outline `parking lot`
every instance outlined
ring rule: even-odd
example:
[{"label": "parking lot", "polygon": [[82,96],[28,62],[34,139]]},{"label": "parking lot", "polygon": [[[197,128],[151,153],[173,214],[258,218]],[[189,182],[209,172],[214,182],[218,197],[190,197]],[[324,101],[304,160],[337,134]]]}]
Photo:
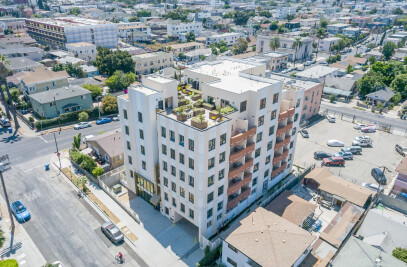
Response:
[{"label": "parking lot", "polygon": [[379,131],[366,134],[354,129],[352,123],[339,120],[334,123],[330,123],[325,119],[307,128],[310,138],[303,138],[299,133],[298,135],[296,152],[295,153],[294,164],[303,167],[308,166],[315,163],[317,167],[321,165],[321,160],[316,160],[312,157],[315,151],[324,151],[332,154],[341,151],[341,147],[327,147],[327,141],[331,139],[336,139],[344,142],[345,146],[349,146],[356,137],[362,135],[369,135],[373,141],[373,147],[362,148],[362,155],[354,155],[354,160],[346,160],[344,167],[334,166],[328,168],[336,175],[357,184],[368,183],[377,183],[371,175],[371,169],[377,167],[387,167],[389,171],[385,173],[388,180],[385,190],[392,186],[394,178],[397,173],[393,172],[403,157],[395,151],[395,145],[399,143],[407,142],[406,138]]}]

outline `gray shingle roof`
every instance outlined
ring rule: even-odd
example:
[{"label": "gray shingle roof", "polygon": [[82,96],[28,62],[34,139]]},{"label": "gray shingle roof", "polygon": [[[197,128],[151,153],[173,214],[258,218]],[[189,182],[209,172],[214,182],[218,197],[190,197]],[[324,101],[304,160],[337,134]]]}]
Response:
[{"label": "gray shingle roof", "polygon": [[328,87],[332,87],[334,88],[343,90],[348,91],[353,91],[353,88],[356,82],[355,80],[345,78],[333,77],[329,76],[325,78],[325,83]]},{"label": "gray shingle roof", "polygon": [[394,95],[394,93],[390,88],[386,87],[383,89],[381,89],[377,91],[366,95],[366,97],[370,98],[374,100],[389,101]]},{"label": "gray shingle roof", "polygon": [[89,95],[90,98],[91,96],[91,92],[77,85],[72,86],[59,88],[46,91],[34,94],[29,95],[29,97],[42,104],[47,103],[54,101],[54,96],[56,101],[74,97],[84,95]]},{"label": "gray shingle roof", "polygon": [[10,58],[6,59],[11,63],[6,67],[11,71],[20,69],[25,67],[25,69],[32,69],[43,65],[30,59],[26,57],[16,57],[14,58]]}]

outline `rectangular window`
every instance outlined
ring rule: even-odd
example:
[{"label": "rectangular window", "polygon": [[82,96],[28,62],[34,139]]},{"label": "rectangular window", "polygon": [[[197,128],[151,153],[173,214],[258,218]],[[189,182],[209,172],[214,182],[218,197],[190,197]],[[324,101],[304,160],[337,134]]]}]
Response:
[{"label": "rectangular window", "polygon": [[255,186],[257,183],[257,177],[253,179],[252,182],[252,186]]},{"label": "rectangular window", "polygon": [[189,177],[189,185],[193,187],[194,187],[194,177],[190,176]]},{"label": "rectangular window", "polygon": [[166,138],[166,128],[165,127],[161,127],[161,136],[165,138]]},{"label": "rectangular window", "polygon": [[264,173],[264,179],[267,179],[269,175],[269,170],[266,170]]},{"label": "rectangular window", "polygon": [[258,126],[262,126],[264,123],[264,116],[260,116],[258,120]]},{"label": "rectangular window", "polygon": [[126,135],[129,135],[129,127],[127,126],[125,126],[125,131]]},{"label": "rectangular window", "polygon": [[163,170],[166,171],[168,170],[167,166],[167,162],[163,161]]},{"label": "rectangular window", "polygon": [[224,186],[223,185],[219,187],[218,190],[218,196],[222,195],[224,191]]},{"label": "rectangular window", "polygon": [[174,198],[172,198],[172,204],[175,208],[176,206],[176,199]]},{"label": "rectangular window", "polygon": [[192,203],[194,203],[194,195],[191,193],[189,193],[189,201]]},{"label": "rectangular window", "polygon": [[165,191],[164,196],[164,198],[167,202],[168,200],[168,195]]},{"label": "rectangular window", "polygon": [[164,186],[168,187],[168,178],[165,178],[164,176]]},{"label": "rectangular window", "polygon": [[139,132],[140,139],[144,140],[144,134],[143,130],[140,129]]},{"label": "rectangular window", "polygon": [[191,158],[189,158],[189,168],[194,169],[194,160]]},{"label": "rectangular window", "polygon": [[172,182],[171,183],[171,187],[173,192],[176,192],[176,183]]},{"label": "rectangular window", "polygon": [[185,206],[182,202],[180,205],[180,208],[181,212],[185,213]]},{"label": "rectangular window", "polygon": [[225,176],[225,169],[223,169],[219,171],[218,180],[220,180],[224,178]]},{"label": "rectangular window", "polygon": [[170,157],[173,159],[175,159],[175,150],[174,149],[170,149]]},{"label": "rectangular window", "polygon": [[167,149],[166,145],[162,144],[162,154],[167,155]]},{"label": "rectangular window", "polygon": [[278,102],[279,94],[277,93],[273,95],[273,104],[277,103]]},{"label": "rectangular window", "polygon": [[294,121],[295,123],[298,119],[299,114],[297,112],[294,116]]},{"label": "rectangular window", "polygon": [[213,201],[214,194],[212,193],[214,192],[212,192],[208,194],[207,203],[209,203]]},{"label": "rectangular window", "polygon": [[267,147],[267,151],[269,151],[272,147],[272,141],[270,141],[269,143],[268,141]]},{"label": "rectangular window", "polygon": [[221,163],[225,161],[225,153],[227,152],[222,152],[221,154],[220,152],[219,159],[219,163]]},{"label": "rectangular window", "polygon": [[290,149],[293,148],[293,141],[291,141],[290,144]]},{"label": "rectangular window", "polygon": [[221,213],[217,215],[217,220],[221,220],[222,218],[222,214]]},{"label": "rectangular window", "polygon": [[219,202],[217,206],[217,210],[218,212],[222,210],[223,208],[223,202]]},{"label": "rectangular window", "polygon": [[185,189],[181,187],[180,188],[180,195],[181,197],[185,197]]},{"label": "rectangular window", "polygon": [[132,157],[130,156],[128,156],[128,163],[131,164],[132,164]]},{"label": "rectangular window", "polygon": [[123,115],[124,119],[128,119],[127,110],[125,109],[123,109]]},{"label": "rectangular window", "polygon": [[256,163],[255,165],[254,163],[253,172],[257,172],[259,168],[259,163]]},{"label": "rectangular window", "polygon": [[131,150],[131,145],[129,141],[127,141],[127,149],[130,150]]},{"label": "rectangular window", "polygon": [[192,219],[194,219],[194,211],[191,209],[189,209],[189,217]]},{"label": "rectangular window", "polygon": [[143,121],[142,113],[138,112],[138,121],[142,123]]},{"label": "rectangular window", "polygon": [[170,140],[174,142],[175,142],[175,135],[174,131],[170,130]]},{"label": "rectangular window", "polygon": [[214,157],[208,160],[208,169],[212,169],[214,167],[215,163],[215,158]]},{"label": "rectangular window", "polygon": [[176,176],[176,168],[173,166],[171,166],[171,175]]},{"label": "rectangular window", "polygon": [[292,135],[295,135],[296,131],[296,127],[295,126],[292,130]]},{"label": "rectangular window", "polygon": [[179,144],[182,146],[184,146],[184,136],[183,135],[179,135]]},{"label": "rectangular window", "polygon": [[222,145],[226,143],[226,133],[225,133],[221,135],[220,138],[220,145]]},{"label": "rectangular window", "polygon": [[266,98],[264,98],[260,100],[260,109],[262,109],[266,107]]},{"label": "rectangular window", "polygon": [[146,162],[144,161],[142,161],[142,167],[145,171],[146,169]]},{"label": "rectangular window", "polygon": [[184,164],[184,154],[180,153],[179,154],[179,160],[181,164]]},{"label": "rectangular window", "polygon": [[269,136],[273,135],[275,130],[275,126],[271,126],[269,129]]},{"label": "rectangular window", "polygon": [[240,103],[240,112],[242,112],[246,111],[247,103],[247,101],[244,101]]},{"label": "rectangular window", "polygon": [[277,110],[273,110],[271,114],[271,120],[274,120],[275,119],[277,114]]},{"label": "rectangular window", "polygon": [[180,180],[183,181],[185,181],[185,174],[181,169],[179,172],[180,176]]},{"label": "rectangular window", "polygon": [[210,140],[209,141],[208,147],[209,151],[210,151],[214,149],[215,149],[215,145],[216,139],[212,139]]},{"label": "rectangular window", "polygon": [[262,140],[262,132],[261,132],[257,134],[256,139],[256,143],[263,141]]},{"label": "rectangular window", "polygon": [[232,245],[228,244],[228,248],[232,250],[233,252],[238,253],[238,250],[234,247]]},{"label": "rectangular window", "polygon": [[210,186],[214,184],[214,175],[213,175],[209,177],[208,178],[208,186]]},{"label": "rectangular window", "polygon": [[165,207],[165,212],[168,216],[169,215],[169,211],[168,207]]},{"label": "rectangular window", "polygon": [[208,211],[207,209],[207,219],[211,218],[213,215],[213,210],[211,207]]},{"label": "rectangular window", "polygon": [[271,156],[270,155],[266,157],[265,164],[271,163],[270,162]]},{"label": "rectangular window", "polygon": [[260,157],[261,149],[262,148],[257,148],[255,151],[255,157],[256,159],[259,155]]},{"label": "rectangular window", "polygon": [[189,150],[194,151],[194,140],[190,139],[189,140]]},{"label": "rectangular window", "polygon": [[145,155],[145,148],[142,144],[141,146],[141,154],[144,155]]}]

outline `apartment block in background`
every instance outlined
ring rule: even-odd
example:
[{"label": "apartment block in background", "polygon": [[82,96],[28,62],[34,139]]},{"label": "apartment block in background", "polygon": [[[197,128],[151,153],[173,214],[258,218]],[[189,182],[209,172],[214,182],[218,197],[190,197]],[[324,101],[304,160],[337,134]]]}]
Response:
[{"label": "apartment block in background", "polygon": [[[215,233],[225,224],[291,172],[304,90],[294,86],[283,86],[283,82],[265,77],[266,66],[232,59],[222,59],[219,61],[200,64],[184,71],[185,79],[195,88],[194,95],[181,96],[178,100],[177,81],[161,77],[149,76],[142,79],[142,85],[131,88],[128,95],[119,96],[119,106],[125,150],[127,179],[130,189],[154,204],[160,202],[161,213],[176,222],[184,218],[198,228],[200,238],[207,238]],[[192,109],[190,105],[198,106],[199,95],[206,103],[202,109]],[[220,115],[210,109],[211,105],[222,107],[224,114]],[[174,109],[184,104],[184,110]],[[145,184],[151,189],[146,193]],[[185,99],[190,101],[187,106]]]},{"label": "apartment block in background", "polygon": [[75,57],[88,61],[92,61],[96,59],[97,51],[97,47],[95,44],[84,42],[77,42],[79,43],[74,43],[66,44],[66,46],[67,50],[75,55]]},{"label": "apartment block in background", "polygon": [[135,63],[135,70],[136,74],[149,74],[155,72],[164,68],[171,67],[173,66],[173,52],[171,51],[167,52],[159,51],[158,52],[154,52],[136,55],[132,56],[133,59]]},{"label": "apartment block in background", "polygon": [[66,44],[69,43],[86,42],[100,46],[111,48],[115,47],[117,45],[118,39],[116,24],[106,21],[96,20],[74,17],[62,17],[58,18],[31,18],[26,20],[27,33],[38,42],[43,44],[62,49],[66,49]]}]

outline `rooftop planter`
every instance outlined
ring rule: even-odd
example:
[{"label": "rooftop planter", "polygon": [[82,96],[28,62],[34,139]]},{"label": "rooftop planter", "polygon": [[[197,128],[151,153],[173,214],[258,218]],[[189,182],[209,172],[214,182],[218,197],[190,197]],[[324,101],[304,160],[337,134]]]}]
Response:
[{"label": "rooftop planter", "polygon": [[209,114],[209,117],[214,120],[218,118],[219,116],[219,111],[217,110],[211,110]]},{"label": "rooftop planter", "polygon": [[196,116],[205,112],[205,109],[203,108],[195,108],[191,111],[193,111],[193,116]]},{"label": "rooftop planter", "polygon": [[196,101],[202,98],[200,97],[203,95],[196,93],[192,93],[191,95],[191,99],[194,101]]},{"label": "rooftop planter", "polygon": [[177,115],[177,120],[182,121],[186,121],[187,119],[187,114],[185,112],[185,108],[187,107],[183,106],[182,106],[175,108],[173,111],[173,113]]},{"label": "rooftop planter", "polygon": [[208,127],[208,122],[205,118],[203,114],[201,114],[197,116],[192,118],[191,120],[191,124],[192,126],[202,130]]},{"label": "rooftop planter", "polygon": [[186,99],[181,99],[183,100],[178,101],[178,106],[183,106],[189,104],[189,101]]},{"label": "rooftop planter", "polygon": [[202,106],[203,108],[209,110],[213,110],[214,109],[214,105],[209,103],[203,103]]},{"label": "rooftop planter", "polygon": [[201,107],[204,102],[203,99],[199,99],[194,103],[194,107]]}]

